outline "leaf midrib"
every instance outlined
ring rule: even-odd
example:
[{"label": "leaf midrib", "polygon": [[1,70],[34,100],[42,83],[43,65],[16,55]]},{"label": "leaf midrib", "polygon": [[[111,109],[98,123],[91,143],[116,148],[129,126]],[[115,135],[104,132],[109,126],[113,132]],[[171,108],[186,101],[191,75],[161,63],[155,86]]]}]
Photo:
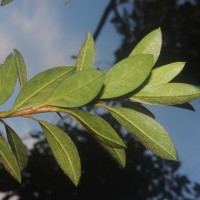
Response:
[{"label": "leaf midrib", "polygon": [[[12,164],[11,166],[9,162],[7,158],[6,160],[6,157],[2,151],[0,151],[0,159],[2,159],[3,158],[3,161],[1,162],[7,162],[5,163],[9,166],[9,170],[11,170],[11,172],[14,176],[15,175],[16,178],[18,179],[19,178],[17,173],[15,173],[15,171],[13,167],[12,168]],[[2,158],[1,158],[1,157],[2,157]]]},{"label": "leaf midrib", "polygon": [[[128,73],[128,74],[123,75],[125,76],[120,76],[120,79],[117,80],[117,83],[120,83],[118,84],[121,85],[120,82],[120,81],[127,82],[127,80],[125,80],[132,76],[132,73]],[[110,82],[110,83],[105,85],[105,87],[109,87],[113,85],[119,85],[117,84],[116,84],[116,79],[113,80],[115,81]],[[141,65],[147,62],[150,58],[149,56],[147,59],[146,57],[145,61],[144,59]],[[138,73],[139,69],[138,68],[134,68],[134,72],[135,74]],[[113,89],[111,88],[110,88],[111,90]]]},{"label": "leaf midrib", "polygon": [[[149,47],[151,47],[152,46],[152,44],[154,41],[155,40],[155,37],[151,38],[150,45],[145,45],[145,47],[143,47],[143,50],[142,53],[139,54],[146,54],[146,52],[149,49]],[[136,48],[140,47],[141,45],[140,43],[136,46]],[[135,53],[135,51],[134,51],[134,55],[138,55],[138,53]],[[144,42],[144,40],[142,41],[142,43],[146,43],[146,42]],[[153,54],[153,58],[155,56],[155,54]],[[133,56],[133,55],[130,55],[130,56]],[[157,35],[158,33],[156,32]],[[144,46],[143,44],[142,44]],[[140,48],[140,49],[142,49]],[[138,50],[137,51],[138,52]],[[155,33],[154,33],[155,34]],[[148,52],[147,53],[148,53]]]},{"label": "leaf midrib", "polygon": [[[90,41],[86,41],[86,46],[84,51],[83,52],[83,57],[79,71],[83,70],[83,64],[85,60],[87,51],[88,51],[88,42]],[[87,39],[88,39],[88,38],[87,37]]]},{"label": "leaf midrib", "polygon": [[[5,71],[5,76],[2,77],[1,85],[0,86],[4,85],[4,83],[7,79],[7,74],[9,74],[9,71],[12,65],[11,65],[13,57],[9,56],[12,58],[9,58],[9,62],[7,63],[6,62],[1,66],[4,67]],[[7,68],[5,64],[7,64],[7,66],[8,66]],[[3,90],[3,87],[0,88],[1,89],[2,88]]]},{"label": "leaf midrib", "polygon": [[[175,74],[171,77],[166,79],[169,79],[169,81],[165,82],[161,82],[162,84],[165,83],[164,84],[169,82],[176,77],[177,74],[180,73],[180,72],[183,67],[179,67],[181,66],[174,68],[173,66],[173,69],[169,68],[166,70],[161,71],[161,73],[158,73],[157,72],[153,70],[152,73],[153,75],[153,73],[157,73],[157,74],[156,75],[154,74],[154,75],[153,80],[152,78],[148,84],[149,85],[159,85],[159,83],[157,83],[157,80],[155,81],[154,79],[159,79],[161,76],[162,78],[162,75],[167,73],[168,74],[173,71],[172,75],[173,74]],[[175,71],[176,73],[173,72]]]},{"label": "leaf midrib", "polygon": [[44,125],[45,127],[49,132],[52,136],[54,138],[55,138],[55,139],[57,143],[61,148],[67,157],[67,159],[70,164],[71,171],[73,172],[73,175],[77,183],[77,179],[76,174],[73,168],[73,165],[70,158],[63,147],[59,142],[59,141],[56,137],[55,135],[54,137],[54,133],[53,135],[52,133],[49,129],[48,127],[43,124],[42,123],[43,127]]},{"label": "leaf midrib", "polygon": [[64,96],[68,96],[83,88],[87,87],[89,85],[93,82],[97,80],[102,76],[103,76],[103,74],[99,76],[95,79],[92,79],[91,81],[86,84],[82,85],[83,86],[76,88],[78,89],[73,90],[69,93],[66,94],[68,95],[61,95],[56,97],[58,98],[50,99],[44,103],[44,105],[48,105],[47,104],[55,101],[58,100]]},{"label": "leaf midrib", "polygon": [[40,89],[40,90],[35,91],[32,95],[28,96],[30,97],[26,99],[27,100],[21,101],[23,102],[14,108],[17,109],[21,107],[22,106],[34,96],[46,87],[56,81],[63,76],[64,76],[73,70],[75,69],[72,69],[59,76],[55,79],[49,82],[47,82],[49,83],[45,85],[41,88]]},{"label": "leaf midrib", "polygon": [[[107,140],[115,144],[122,146],[122,144],[118,143],[114,142],[116,141],[110,140],[112,139],[104,136],[105,135],[100,135],[99,132],[98,133],[95,129],[91,128],[91,125],[89,128],[88,126],[85,120],[79,117],[79,115],[75,113],[72,111],[73,112],[67,111],[65,112],[67,112],[73,116],[74,116],[74,118],[78,121],[80,121],[80,123],[86,126],[86,128],[87,126],[89,130],[96,134],[102,138]],[[97,117],[99,116],[94,115]]]},{"label": "leaf midrib", "polygon": [[[142,133],[148,138],[150,139],[150,141],[154,142],[158,147],[162,147],[160,148],[162,149],[175,159],[177,159],[172,155],[164,148],[155,141],[149,136],[146,134],[139,128],[138,127],[137,125],[132,125],[134,126]],[[116,111],[111,108],[109,108],[111,111],[115,113],[121,117],[125,120],[131,125],[131,122],[125,117],[121,115]]]},{"label": "leaf midrib", "polygon": [[[119,160],[120,160],[121,166],[124,166],[124,164],[119,153],[118,152],[116,148],[113,148],[111,147],[116,154]],[[121,149],[120,148],[120,150],[121,150]]]}]

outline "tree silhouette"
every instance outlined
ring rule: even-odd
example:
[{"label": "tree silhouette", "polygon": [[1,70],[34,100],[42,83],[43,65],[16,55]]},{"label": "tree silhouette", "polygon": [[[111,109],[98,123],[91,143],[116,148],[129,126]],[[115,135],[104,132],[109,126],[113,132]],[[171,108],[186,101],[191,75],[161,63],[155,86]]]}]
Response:
[{"label": "tree silhouette", "polygon": [[115,51],[116,61],[118,61],[127,56],[140,39],[148,33],[156,28],[161,27],[163,35],[163,42],[164,42],[161,55],[156,66],[165,64],[179,60],[182,61],[186,61],[186,66],[177,80],[182,80],[191,83],[200,85],[200,68],[198,64],[198,56],[200,48],[200,20],[199,22],[200,14],[200,2],[196,0],[181,1],[177,0],[162,1],[156,0],[144,0],[140,1],[132,0],[110,0],[106,8],[94,33],[95,38],[97,39],[109,15],[112,14],[112,19],[111,21],[122,38],[121,46]]},{"label": "tree silhouette", "polygon": [[173,200],[194,199],[200,197],[199,189],[200,185],[196,183],[192,183],[187,177],[178,173],[180,163],[176,162],[166,161],[153,155],[132,137],[127,135],[125,131],[121,129],[120,125],[115,122],[108,114],[104,114],[103,118],[110,122],[122,136],[127,144],[127,165],[125,169],[120,168],[89,135],[78,127],[71,127],[71,120],[66,123],[60,122],[61,125],[75,142],[80,154],[82,166],[82,177],[79,185],[76,189],[59,168],[53,157],[51,152],[42,133],[37,133],[40,139],[30,151],[29,163],[23,174],[23,181],[21,185],[17,183],[3,170],[1,170],[0,177],[0,185],[1,191],[8,192],[4,200],[8,199],[14,195],[18,195],[20,200],[37,200],[73,199],[115,199],[119,200],[124,199],[159,199],[161,200],[166,199]]}]

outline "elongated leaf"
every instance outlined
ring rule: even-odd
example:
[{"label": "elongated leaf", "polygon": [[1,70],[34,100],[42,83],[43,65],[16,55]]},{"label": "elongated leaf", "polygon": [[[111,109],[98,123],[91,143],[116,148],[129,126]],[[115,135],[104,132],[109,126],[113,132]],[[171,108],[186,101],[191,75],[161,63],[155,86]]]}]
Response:
[{"label": "elongated leaf", "polygon": [[112,68],[107,72],[104,83],[105,87],[101,98],[103,99],[110,98],[118,97],[128,93],[132,91],[142,84],[149,74],[153,66],[153,59],[152,55],[136,55],[123,60],[118,63]]},{"label": "elongated leaf", "polygon": [[173,78],[174,78],[181,72],[184,67],[185,63],[183,62],[176,62],[174,63],[168,64],[157,68],[153,70],[152,71],[151,75],[148,81],[147,85],[158,84],[162,84],[170,82]]},{"label": "elongated leaf", "polygon": [[158,28],[151,32],[142,39],[133,50],[130,55],[131,56],[137,55],[140,54],[153,54],[154,59],[154,63],[152,64],[155,64],[160,54],[161,47],[162,43],[162,36],[160,28]]},{"label": "elongated leaf", "polygon": [[61,107],[65,107],[69,108],[72,107],[76,107],[84,105],[88,103],[96,97],[100,91],[103,85],[104,79],[104,73],[98,70],[84,70],[74,74],[61,82],[61,84],[54,90],[52,94],[46,102],[44,102],[44,105],[51,105]]},{"label": "elongated leaf", "polygon": [[1,6],[3,6],[13,1],[14,0],[2,0],[1,2]]},{"label": "elongated leaf", "polygon": [[15,110],[21,110],[38,105],[45,101],[45,100],[49,98],[53,91],[60,83],[61,82],[73,73],[74,73],[75,69],[74,67],[70,67],[63,66],[59,67],[56,67],[45,71],[32,78],[31,80],[26,83],[21,91],[18,96],[15,102],[14,107]]},{"label": "elongated leaf", "polygon": [[126,146],[122,140],[112,127],[106,121],[100,117],[84,111],[82,110],[74,109],[60,109],[60,111],[58,112],[65,112],[73,116],[88,132],[96,138],[98,138],[98,141],[101,141],[101,143],[105,144],[108,146],[118,148],[126,148]]},{"label": "elongated leaf", "polygon": [[14,49],[14,51],[16,63],[17,70],[20,84],[21,88],[22,88],[27,81],[27,74],[26,67],[22,54],[16,49]]},{"label": "elongated leaf", "polygon": [[166,159],[172,160],[176,160],[177,159],[176,152],[174,145],[171,139],[165,129],[158,123],[155,120],[148,116],[129,108],[116,108],[105,106],[104,107],[108,109],[109,109],[114,118],[123,126],[133,135],[147,148],[152,151],[156,155]]},{"label": "elongated leaf", "polygon": [[3,104],[12,94],[14,90],[14,87],[16,83],[17,77],[17,72],[15,62],[15,58],[13,54],[10,54],[6,59],[4,64],[2,65],[0,65],[0,104]]},{"label": "elongated leaf", "polygon": [[158,85],[153,85],[147,86],[142,89],[137,93],[130,98],[132,100],[148,104],[159,105],[170,105],[181,104],[192,101],[194,99],[200,97],[200,90],[197,88],[191,85],[180,83],[166,83],[168,84]]},{"label": "elongated leaf", "polygon": [[86,38],[80,50],[76,61],[77,71],[80,71],[86,69],[91,69],[93,67],[95,56],[95,47],[94,40],[91,34],[89,33],[88,33]]},{"label": "elongated leaf", "polygon": [[76,186],[78,185],[81,173],[81,167],[79,155],[75,145],[74,144],[70,138],[63,130],[52,124],[44,121],[39,121],[40,124],[49,144],[54,156],[61,168],[64,172]]},{"label": "elongated leaf", "polygon": [[26,149],[21,139],[20,138],[13,129],[6,124],[6,130],[8,141],[15,156],[17,160],[20,170],[23,170],[26,166],[28,162],[28,157]]},{"label": "elongated leaf", "polygon": [[19,167],[16,159],[13,153],[4,139],[0,136],[0,160],[4,166],[5,168],[13,177],[14,178],[19,182],[21,182],[21,176]]},{"label": "elongated leaf", "polygon": [[124,149],[114,148],[101,143],[100,144],[109,154],[120,166],[124,168],[126,164],[126,154]]}]

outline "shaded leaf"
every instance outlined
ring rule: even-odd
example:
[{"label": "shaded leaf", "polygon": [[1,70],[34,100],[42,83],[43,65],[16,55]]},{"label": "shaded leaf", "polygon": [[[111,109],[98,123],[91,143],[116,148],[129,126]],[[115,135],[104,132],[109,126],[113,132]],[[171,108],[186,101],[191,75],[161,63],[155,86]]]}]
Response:
[{"label": "shaded leaf", "polygon": [[143,103],[157,105],[168,105],[181,104],[192,101],[194,99],[200,97],[200,90],[192,85],[180,83],[166,83],[168,84],[158,85],[150,85],[143,88],[137,93],[133,95],[130,99],[136,101]]},{"label": "shaded leaf", "polygon": [[27,81],[27,76],[26,65],[23,58],[22,54],[16,49],[14,49],[15,58],[16,64],[18,75],[19,80],[21,88],[22,88]]},{"label": "shaded leaf", "polygon": [[106,121],[100,117],[84,111],[83,110],[73,109],[75,110],[69,109],[59,109],[59,107],[57,111],[61,112],[65,112],[73,116],[88,132],[104,144],[105,144],[108,146],[118,148],[126,148],[126,146],[122,140],[112,127]]},{"label": "shaded leaf", "polygon": [[191,111],[195,111],[194,107],[190,104],[189,103],[185,103],[183,104],[175,105],[171,105],[178,108],[186,109]]},{"label": "shaded leaf", "polygon": [[39,122],[49,144],[54,156],[58,163],[61,168],[64,172],[76,186],[78,185],[81,173],[81,167],[79,155],[75,145],[74,144],[70,138],[63,130],[52,124],[44,121],[37,121]]},{"label": "shaded leaf", "polygon": [[142,113],[149,116],[150,117],[155,118],[155,117],[151,111],[149,110],[144,106],[139,103],[135,102],[127,101],[122,101],[124,102],[120,102],[122,106],[123,107],[130,108]]},{"label": "shaded leaf", "polygon": [[9,3],[13,1],[14,0],[2,0],[1,2],[1,6],[7,5]]},{"label": "shaded leaf", "polygon": [[154,58],[154,60],[153,64],[155,64],[160,54],[162,42],[162,36],[160,28],[158,28],[151,32],[142,39],[136,46],[131,53],[130,56],[132,56],[140,54],[152,54]]},{"label": "shaded leaf", "polygon": [[153,70],[152,71],[151,75],[148,81],[147,85],[158,84],[162,84],[167,83],[169,82],[179,74],[182,70],[184,68],[185,62],[173,62],[175,63],[168,64],[157,68]]},{"label": "shaded leaf", "polygon": [[0,160],[2,164],[3,164],[5,168],[11,175],[14,178],[19,182],[21,182],[21,176],[19,167],[16,159],[14,155],[9,146],[4,139],[0,136]]},{"label": "shaded leaf", "polygon": [[44,105],[51,105],[61,107],[76,107],[84,105],[88,103],[96,97],[100,91],[103,85],[104,79],[104,73],[98,70],[83,70],[72,75],[66,79],[62,81],[60,85],[55,89],[49,98],[45,103],[44,101]]},{"label": "shaded leaf", "polygon": [[14,106],[14,110],[21,110],[38,105],[45,101],[45,100],[49,98],[53,91],[60,83],[61,82],[69,76],[75,71],[75,67],[71,67],[62,66],[58,67],[55,67],[51,69],[45,71],[37,75],[25,84],[18,96],[15,102]]},{"label": "shaded leaf", "polygon": [[124,149],[114,148],[101,143],[100,144],[109,154],[120,166],[124,168],[126,164],[126,154]]},{"label": "shaded leaf", "polygon": [[153,66],[153,59],[152,55],[137,55],[125,59],[119,62],[106,73],[105,81],[104,83],[105,87],[101,98],[103,99],[110,98],[118,97],[128,93],[132,91],[142,84],[149,74]]},{"label": "shaded leaf", "polygon": [[95,47],[94,40],[91,34],[89,33],[88,33],[86,38],[80,50],[76,61],[77,71],[80,71],[86,69],[91,69],[93,66],[94,61],[95,57]]},{"label": "shaded leaf", "polygon": [[16,133],[13,129],[6,124],[5,125],[8,141],[15,156],[17,160],[20,170],[23,170],[26,166],[28,162],[28,157],[26,149],[21,139]]},{"label": "shaded leaf", "polygon": [[17,77],[17,72],[15,62],[15,58],[13,54],[10,54],[6,59],[4,64],[0,65],[0,104],[3,104],[12,94],[14,90],[14,87],[16,83]]},{"label": "shaded leaf", "polygon": [[111,113],[116,120],[123,126],[134,136],[147,148],[152,151],[156,155],[166,159],[173,160],[177,160],[176,151],[173,143],[171,139],[166,131],[160,124],[150,117],[134,110],[133,109],[125,108],[117,108],[105,106]]}]

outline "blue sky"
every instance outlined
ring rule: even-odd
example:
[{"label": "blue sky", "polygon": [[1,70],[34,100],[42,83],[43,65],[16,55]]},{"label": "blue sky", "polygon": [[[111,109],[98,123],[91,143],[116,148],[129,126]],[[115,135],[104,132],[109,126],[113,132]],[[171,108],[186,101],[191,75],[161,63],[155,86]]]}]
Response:
[{"label": "blue sky", "polygon": [[[28,74],[29,79],[38,73],[53,66],[66,65],[72,65],[75,61],[70,57],[77,54],[79,49],[88,31],[93,33],[104,9],[108,2],[107,0],[96,1],[92,0],[71,0],[69,4],[64,5],[64,0],[46,0],[38,1],[16,0],[9,5],[0,8],[0,19],[1,23],[0,32],[0,62],[2,63],[8,54],[15,48],[21,51],[26,61]],[[170,134],[175,144],[182,165],[181,172],[185,173],[193,180],[200,181],[200,167],[199,169],[200,159],[198,153],[200,149],[200,125],[199,121],[200,117],[200,98],[192,103],[196,110],[196,112],[189,111],[172,107],[149,107],[156,115],[157,119],[166,129]],[[111,66],[114,60],[113,52],[120,44],[120,38],[117,34],[112,26],[108,21],[96,43],[96,50],[97,52],[95,66],[103,68]],[[24,138],[30,130],[39,130],[39,126],[29,120],[19,119],[7,120],[16,130]],[[12,106],[13,100],[9,100],[9,102],[1,107],[2,111]],[[51,116],[50,120],[57,120],[56,114]],[[17,95],[18,87],[16,87],[16,91],[13,98]],[[48,115],[42,115],[44,119]],[[4,130],[1,126],[0,130]]]}]

